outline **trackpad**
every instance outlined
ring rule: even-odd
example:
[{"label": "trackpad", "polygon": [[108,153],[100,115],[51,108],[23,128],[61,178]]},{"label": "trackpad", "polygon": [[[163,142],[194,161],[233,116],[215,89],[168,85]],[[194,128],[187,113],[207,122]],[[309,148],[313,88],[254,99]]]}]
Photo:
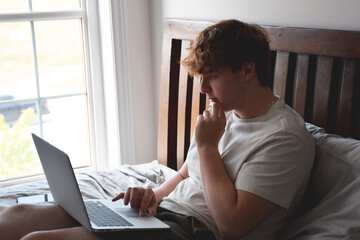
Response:
[{"label": "trackpad", "polygon": [[140,213],[136,210],[131,208],[115,208],[114,210],[121,215],[127,217],[132,217],[130,218],[136,217],[140,217],[139,214]]}]

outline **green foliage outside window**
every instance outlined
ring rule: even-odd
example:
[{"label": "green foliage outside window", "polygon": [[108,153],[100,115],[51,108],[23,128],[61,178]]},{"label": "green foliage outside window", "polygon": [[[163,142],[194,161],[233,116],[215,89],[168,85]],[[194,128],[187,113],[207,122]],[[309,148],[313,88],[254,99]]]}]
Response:
[{"label": "green foliage outside window", "polygon": [[30,169],[41,169],[39,161],[35,161],[37,155],[32,147],[32,144],[30,136],[29,127],[30,120],[35,117],[35,110],[31,108],[23,111],[16,123],[11,126],[5,122],[4,115],[0,115],[0,179],[4,179],[11,178],[18,176],[28,175]]}]

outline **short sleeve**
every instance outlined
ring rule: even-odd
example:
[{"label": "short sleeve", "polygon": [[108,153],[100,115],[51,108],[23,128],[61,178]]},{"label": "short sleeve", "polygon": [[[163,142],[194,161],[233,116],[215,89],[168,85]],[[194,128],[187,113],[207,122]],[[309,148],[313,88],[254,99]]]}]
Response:
[{"label": "short sleeve", "polygon": [[259,143],[254,153],[243,165],[236,178],[235,183],[236,189],[246,191],[257,195],[287,209],[291,208],[294,199],[299,189],[304,187],[308,180],[311,170],[313,159],[313,144],[305,143],[295,135],[287,134],[278,134]]}]

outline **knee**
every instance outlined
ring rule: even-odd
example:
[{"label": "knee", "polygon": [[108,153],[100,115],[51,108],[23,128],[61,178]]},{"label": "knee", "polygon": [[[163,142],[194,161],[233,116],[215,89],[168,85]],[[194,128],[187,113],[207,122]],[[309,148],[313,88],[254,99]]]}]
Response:
[{"label": "knee", "polygon": [[24,205],[16,205],[9,207],[2,212],[1,211],[0,218],[0,233],[1,239],[19,239],[22,235],[23,234],[21,230],[17,229],[18,226],[19,228],[19,224],[26,213],[28,206]]},{"label": "knee", "polygon": [[26,212],[28,211],[29,206],[24,204],[21,204],[17,205],[11,206],[5,209],[0,215],[0,230],[3,230],[15,223],[19,220],[25,216],[26,216]]},{"label": "knee", "polygon": [[46,236],[46,232],[42,231],[36,231],[31,233],[30,233],[21,238],[20,240],[42,240],[49,239]]},{"label": "knee", "polygon": [[30,208],[31,210],[31,205],[29,204],[19,204],[11,206],[4,210],[1,216],[7,216],[5,215],[12,216],[23,213],[28,212]]}]

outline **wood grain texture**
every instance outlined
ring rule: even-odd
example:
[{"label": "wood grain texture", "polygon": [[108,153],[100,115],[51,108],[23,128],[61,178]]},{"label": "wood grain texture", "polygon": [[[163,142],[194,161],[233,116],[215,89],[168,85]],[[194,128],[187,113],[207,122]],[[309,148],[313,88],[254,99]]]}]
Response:
[{"label": "wood grain texture", "polygon": [[[178,103],[179,103],[178,110],[178,114],[177,137],[177,169],[179,169],[182,165],[185,160],[186,149],[188,148],[187,140],[186,128],[187,114],[187,105],[192,103],[188,101],[188,82],[189,84],[188,77],[189,79],[188,73],[182,65],[180,68],[179,92],[179,96]],[[182,59],[188,56],[188,51],[186,50],[190,45],[190,41],[182,41],[181,54],[181,59]]]},{"label": "wood grain texture", "polygon": [[355,31],[334,30],[318,29],[292,28],[290,27],[263,26],[268,32],[271,42],[271,49],[278,51],[284,51],[300,53],[305,53],[317,55],[338,57],[351,58],[360,58],[360,37],[359,32]]},{"label": "wood grain texture", "polygon": [[170,67],[171,49],[172,39],[170,34],[164,34],[163,42],[162,55],[161,81],[160,83],[159,100],[158,134],[157,153],[157,159],[162,165],[167,165],[168,161],[167,153],[168,151],[168,119],[169,97],[170,75]]},{"label": "wood grain texture", "polygon": [[281,100],[285,100],[286,94],[286,83],[288,71],[289,57],[289,53],[287,52],[281,52],[279,51],[276,56],[275,70],[274,75],[274,94],[279,96]]},{"label": "wood grain texture", "polygon": [[191,136],[193,136],[196,123],[197,119],[197,117],[200,113],[200,79],[198,76],[194,76],[193,87],[192,101],[191,110],[191,129],[190,134],[191,132]]},{"label": "wood grain texture", "polygon": [[320,56],[318,59],[316,74],[315,85],[314,108],[313,115],[313,123],[318,126],[326,128],[327,127],[328,111],[330,106],[329,105],[330,92],[331,80],[332,67],[333,63],[333,58],[325,56]]},{"label": "wood grain texture", "polygon": [[306,98],[307,81],[308,77],[308,72],[309,56],[304,54],[299,54],[297,58],[297,63],[296,68],[295,79],[294,100],[294,104],[293,106],[295,111],[296,111],[303,117],[305,116]]},{"label": "wood grain texture", "polygon": [[340,92],[339,101],[339,105],[337,115],[336,129],[337,133],[343,136],[350,136],[351,117],[351,113],[353,98],[353,92],[355,76],[355,61],[352,59],[345,59],[342,74]]}]

